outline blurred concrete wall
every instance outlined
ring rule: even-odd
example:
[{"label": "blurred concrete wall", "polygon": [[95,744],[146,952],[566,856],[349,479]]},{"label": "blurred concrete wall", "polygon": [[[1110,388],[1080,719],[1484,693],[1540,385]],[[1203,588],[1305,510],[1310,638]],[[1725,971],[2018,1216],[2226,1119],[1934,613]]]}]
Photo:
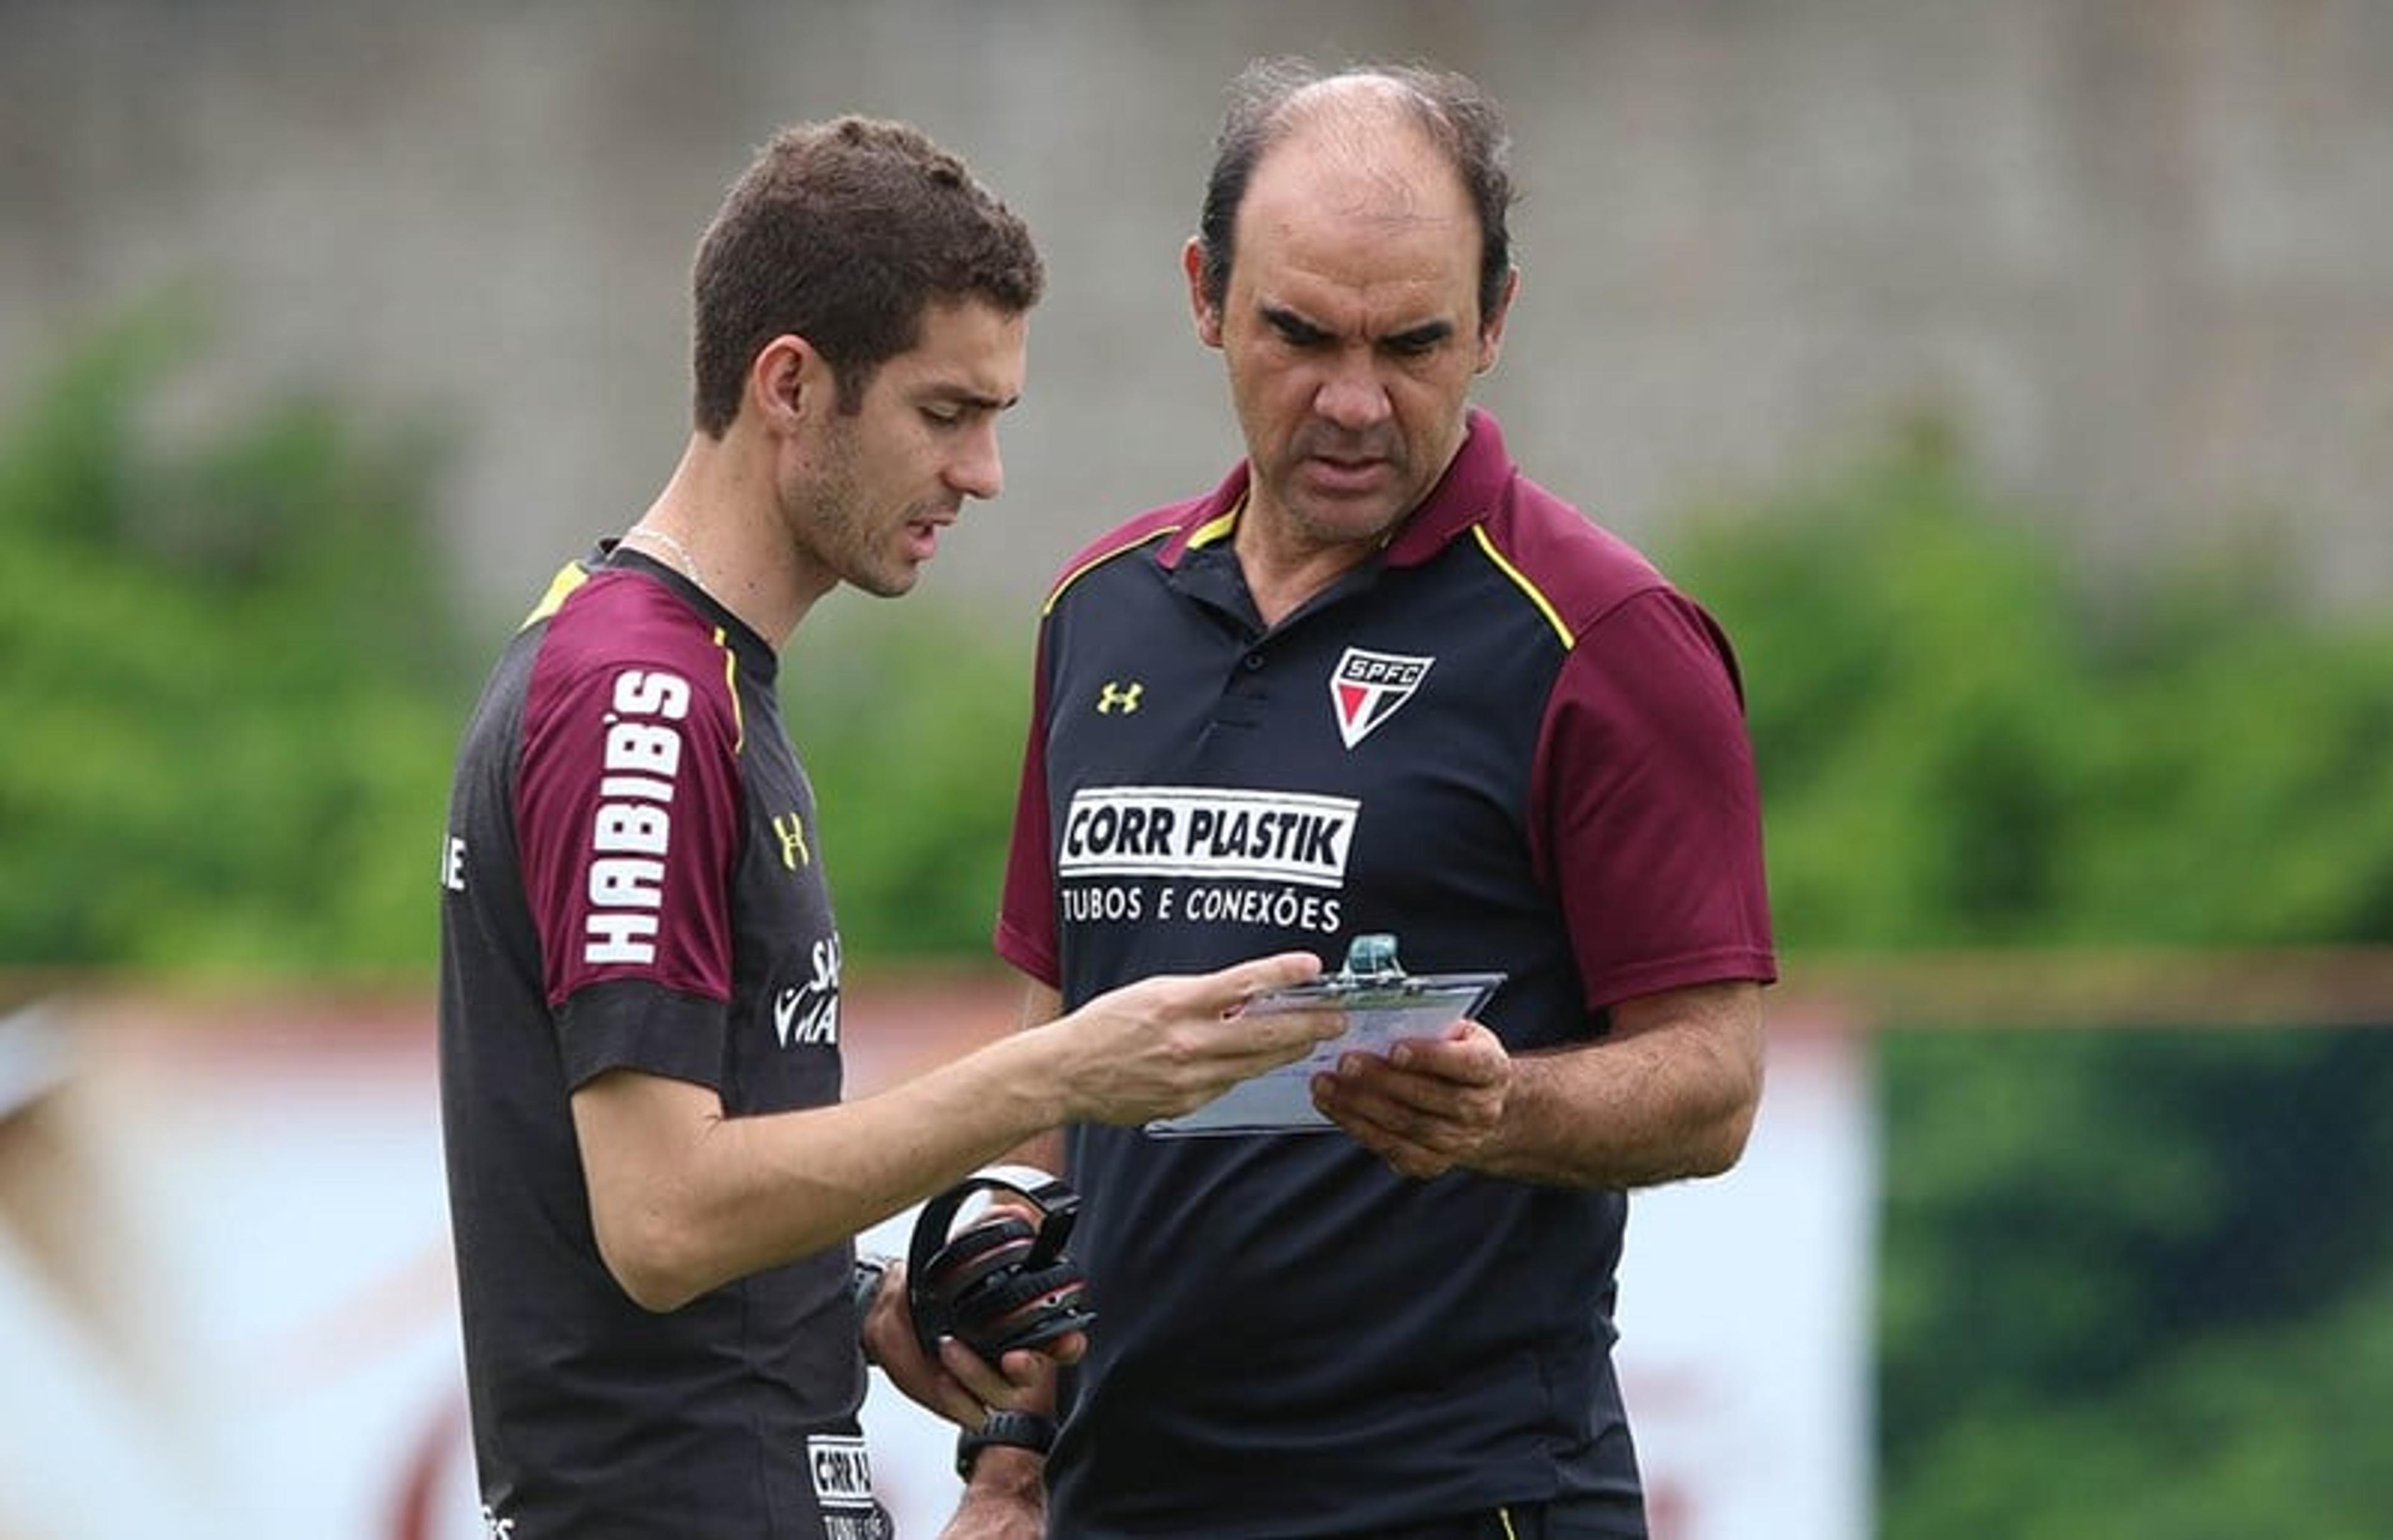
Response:
[{"label": "blurred concrete wall", "polygon": [[871,0],[366,5],[351,0],[0,0],[0,408],[77,332],[163,282],[191,280],[217,300],[221,342],[179,399],[201,413],[294,383],[339,391],[387,414],[441,413],[456,435],[442,511],[474,601],[511,612],[565,553],[629,521],[661,482],[686,433],[686,264],[720,189],[775,124],[853,109],[915,119],[963,151],[1041,232],[1053,285],[1034,324],[1032,393],[1008,429],[1009,495],[967,519],[924,592],[1024,607],[1077,539],[1113,516],[1207,485],[1236,453],[1216,359],[1190,336],[1175,259],[1197,202],[1223,81],[1252,54],[1427,58],[1474,72],[1508,101],[1517,134],[1524,285],[1503,365],[1485,389],[1531,471],[1632,538],[1661,545],[1689,505],[1834,464],[1909,409],[1948,411],[2006,489],[2028,496],[2098,561],[2129,562],[2265,517],[2287,531],[2323,599],[2383,599],[2393,577],[2393,5],[2363,0],[1663,0],[1639,4],[1406,0]]}]

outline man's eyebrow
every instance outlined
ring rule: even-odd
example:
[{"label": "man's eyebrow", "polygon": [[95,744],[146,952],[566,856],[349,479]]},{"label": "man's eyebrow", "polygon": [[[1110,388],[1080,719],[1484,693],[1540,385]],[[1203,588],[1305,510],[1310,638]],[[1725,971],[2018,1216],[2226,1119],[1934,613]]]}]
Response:
[{"label": "man's eyebrow", "polygon": [[1455,326],[1450,320],[1435,320],[1388,335],[1383,339],[1385,343],[1399,347],[1426,347],[1444,342],[1455,333]]},{"label": "man's eyebrow", "polygon": [[[1264,302],[1258,309],[1266,322],[1293,342],[1315,342],[1328,339],[1333,333],[1287,307]],[[1442,343],[1453,335],[1456,329],[1451,320],[1441,319],[1426,321],[1382,337],[1383,344],[1402,349],[1426,348]]]},{"label": "man's eyebrow", "polygon": [[1259,306],[1260,313],[1267,323],[1291,340],[1310,341],[1327,338],[1329,333],[1291,309],[1276,304],[1264,303]]},{"label": "man's eyebrow", "polygon": [[990,411],[1001,411],[1019,402],[1019,395],[1001,397],[958,383],[937,383],[926,386],[920,395],[921,400],[944,402]]}]

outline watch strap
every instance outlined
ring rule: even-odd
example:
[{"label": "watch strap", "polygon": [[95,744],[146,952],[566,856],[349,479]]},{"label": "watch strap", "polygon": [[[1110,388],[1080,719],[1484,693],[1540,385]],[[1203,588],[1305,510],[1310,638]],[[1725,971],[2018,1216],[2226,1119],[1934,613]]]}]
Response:
[{"label": "watch strap", "polygon": [[963,1429],[959,1436],[956,1451],[957,1475],[969,1481],[980,1451],[992,1446],[1020,1447],[1044,1456],[1052,1448],[1057,1430],[1053,1419],[1038,1414],[998,1409],[989,1413],[979,1429]]}]

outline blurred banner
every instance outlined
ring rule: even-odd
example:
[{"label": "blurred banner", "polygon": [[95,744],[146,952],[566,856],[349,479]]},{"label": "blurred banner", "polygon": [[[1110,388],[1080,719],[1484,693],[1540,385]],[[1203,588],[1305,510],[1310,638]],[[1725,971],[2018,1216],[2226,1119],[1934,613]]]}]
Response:
[{"label": "blurred banner", "polygon": [[[295,1533],[371,1540],[468,1540],[484,1535],[464,1427],[428,1008],[414,1001],[176,1004],[116,999],[55,1003],[0,1024],[0,1535],[8,1540],[83,1540],[98,1533],[189,1540]],[[1633,1207],[1622,1287],[1620,1363],[1661,1540],[1855,1540],[1868,1533],[1868,1286],[1875,1155],[1860,1038],[1828,1021],[1775,1019],[1769,1091],[1747,1158],[1729,1178],[1641,1194]],[[919,986],[869,980],[847,1013],[852,1094],[861,1094],[975,1043],[1012,1016],[1005,983]],[[876,1379],[865,1414],[878,1486],[907,1537],[928,1540],[953,1507],[952,1432]],[[865,1244],[902,1252],[909,1214],[875,1229]]]}]

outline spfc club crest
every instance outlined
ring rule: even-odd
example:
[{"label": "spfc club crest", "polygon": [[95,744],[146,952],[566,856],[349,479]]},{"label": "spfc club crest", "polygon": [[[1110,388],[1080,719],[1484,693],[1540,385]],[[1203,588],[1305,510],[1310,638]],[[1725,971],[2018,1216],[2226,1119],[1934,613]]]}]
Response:
[{"label": "spfc club crest", "polygon": [[1397,711],[1415,692],[1435,659],[1432,657],[1407,657],[1349,647],[1344,651],[1328,682],[1340,737],[1350,750]]}]

